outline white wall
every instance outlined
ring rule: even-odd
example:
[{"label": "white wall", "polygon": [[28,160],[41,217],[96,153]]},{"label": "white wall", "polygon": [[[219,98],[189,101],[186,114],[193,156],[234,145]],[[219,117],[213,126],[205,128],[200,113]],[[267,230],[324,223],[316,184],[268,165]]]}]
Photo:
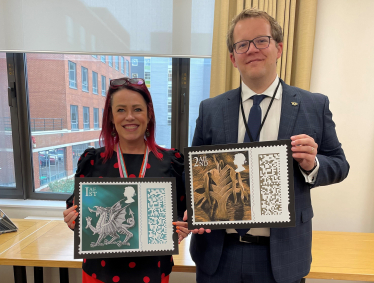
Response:
[{"label": "white wall", "polygon": [[374,158],[374,50],[374,0],[319,0],[317,11],[317,21],[311,85],[311,91],[326,94],[330,100],[330,106],[337,129],[337,133],[351,167],[348,178],[339,184],[313,189],[312,195],[315,214],[314,223],[314,230],[346,231],[357,232],[374,232],[374,201],[373,178]]},{"label": "white wall", "polygon": [[[337,129],[337,133],[351,167],[347,179],[341,183],[326,187],[315,188],[312,192],[312,199],[315,216],[313,222],[313,230],[359,232],[374,233],[374,201],[373,178],[374,158],[374,61],[374,0],[319,0],[317,8],[317,19],[311,85],[311,91],[323,93],[330,98],[330,106]],[[331,280],[307,280],[311,283],[331,283]]]}]

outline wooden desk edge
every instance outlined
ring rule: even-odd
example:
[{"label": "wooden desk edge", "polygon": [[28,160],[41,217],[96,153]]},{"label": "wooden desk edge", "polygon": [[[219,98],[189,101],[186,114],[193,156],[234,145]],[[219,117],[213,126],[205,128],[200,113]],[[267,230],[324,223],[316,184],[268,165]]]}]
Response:
[{"label": "wooden desk edge", "polygon": [[317,279],[340,280],[365,281],[374,281],[374,274],[348,274],[325,272],[311,272],[304,278]]},{"label": "wooden desk edge", "polygon": [[0,258],[0,265],[24,266],[41,267],[45,267],[66,268],[82,268],[82,261],[76,260],[78,261],[67,261],[41,260],[19,259],[6,259]]},{"label": "wooden desk edge", "polygon": [[181,272],[192,273],[196,273],[196,266],[188,266],[174,265],[172,269],[173,272]]},{"label": "wooden desk edge", "polygon": [[[82,268],[82,261],[79,260],[75,261],[62,261],[40,260],[16,259],[12,260],[0,258],[0,265],[26,266],[30,266],[32,267],[36,266],[43,267],[68,268]],[[339,280],[374,281],[374,274],[342,274],[323,272],[311,272],[305,277],[312,279],[324,279]],[[175,272],[196,273],[196,266],[191,266],[174,265],[172,271]]]},{"label": "wooden desk edge", "polygon": [[[42,260],[19,259],[4,259],[0,258],[0,265],[23,266],[29,266],[33,267],[35,266],[44,267],[67,268],[78,268],[78,269],[82,268],[82,262],[81,260],[73,261],[64,261]],[[196,267],[191,265],[187,266],[179,265],[174,265],[172,270],[174,271],[172,272],[180,272],[195,273],[196,271]]]}]

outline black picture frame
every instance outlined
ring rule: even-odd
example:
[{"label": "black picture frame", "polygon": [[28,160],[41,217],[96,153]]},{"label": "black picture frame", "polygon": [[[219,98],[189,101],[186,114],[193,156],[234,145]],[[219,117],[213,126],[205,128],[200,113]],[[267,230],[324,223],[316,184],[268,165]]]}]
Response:
[{"label": "black picture frame", "polygon": [[[188,217],[188,230],[202,228],[215,230],[216,229],[270,228],[274,227],[281,228],[295,226],[295,201],[294,192],[293,161],[291,147],[291,140],[279,140],[275,141],[256,142],[235,144],[214,145],[210,145],[194,147],[188,147],[184,149],[185,161],[185,179]],[[268,149],[263,151],[268,153],[270,148],[282,148],[283,164],[287,167],[283,169],[283,179],[287,185],[287,190],[288,198],[287,205],[283,205],[283,211],[289,213],[286,221],[280,221],[274,216],[274,220],[260,221],[252,219],[244,219],[246,214],[245,210],[248,194],[250,197],[250,208],[252,211],[252,192],[260,193],[259,188],[251,188],[246,189],[243,181],[243,188],[237,196],[236,201],[242,200],[243,212],[236,208],[230,210],[231,216],[229,216],[226,205],[229,201],[230,196],[226,196],[227,190],[223,185],[221,190],[213,191],[213,185],[217,188],[218,184],[215,183],[213,175],[218,176],[217,171],[226,173],[225,161],[220,165],[221,161],[217,161],[214,156],[215,164],[212,165],[212,158],[208,155],[230,151],[234,153],[257,149],[256,152],[262,149]],[[196,160],[194,166],[192,166],[191,158],[199,153],[207,155],[206,159]],[[195,166],[210,166],[211,170],[195,171],[191,168]],[[243,216],[243,219],[229,219],[233,216]],[[221,184],[225,175],[217,179]],[[221,201],[221,196],[227,197],[227,201]],[[250,190],[245,197],[241,198],[248,189]],[[233,204],[236,198],[231,194],[234,201],[230,200]],[[225,209],[220,209],[219,205],[225,206]],[[211,196],[216,192],[217,198]],[[227,158],[232,158],[231,152]],[[226,209],[226,214],[220,213]],[[192,177],[195,172],[196,180]],[[233,168],[226,170],[232,172]],[[201,185],[204,181],[205,177],[205,184]],[[250,180],[247,181],[249,186]],[[218,194],[223,191],[224,193]]]},{"label": "black picture frame", "polygon": [[[160,178],[118,178],[76,177],[74,195],[75,195],[74,204],[78,205],[76,210],[79,214],[76,220],[74,232],[74,259],[89,258],[105,258],[168,255],[178,254],[178,235],[172,222],[178,221],[176,199],[176,181],[174,177]],[[131,246],[130,240],[134,242],[135,246],[138,241],[138,245],[134,248],[128,248],[127,244],[122,246],[113,248],[117,244],[109,243],[112,240],[110,235],[103,237],[99,244],[103,244],[106,239],[107,243],[103,246],[93,246],[87,241],[92,237],[83,235],[83,229],[87,229],[88,225],[87,218],[85,218],[88,213],[88,206],[97,203],[110,203],[106,207],[102,206],[100,210],[94,207],[92,216],[97,215],[98,210],[101,217],[105,209],[109,219],[115,215],[127,209],[127,214],[132,215],[133,221],[120,220],[118,221],[129,225],[133,223],[138,223],[138,240],[134,240],[134,236],[128,239],[127,243]],[[171,222],[166,224],[168,232],[172,231],[172,235],[166,234],[167,243],[159,244],[158,248],[154,250],[149,250],[149,246],[154,247],[152,243],[148,243],[144,244],[140,242],[144,231],[144,216],[139,211],[144,211],[144,205],[150,205],[141,203],[150,198],[144,199],[144,190],[153,185],[149,190],[164,188],[166,193],[164,205],[161,208],[166,206],[165,210],[167,214],[165,217]],[[130,186],[134,187],[138,185],[133,191],[139,195],[133,195],[133,202],[129,205],[125,204],[129,198],[128,196],[121,199],[117,196],[121,193],[119,187],[125,187],[124,194],[126,194],[126,187]],[[88,195],[95,193],[101,193],[105,200],[87,200]],[[126,240],[126,234],[116,233],[119,237],[118,241],[113,241],[119,244],[124,239],[123,244]],[[135,205],[135,211],[137,208],[138,216],[134,212],[130,213],[131,205]],[[111,249],[104,249],[107,245],[112,245]],[[84,198],[80,197],[83,193],[87,194]],[[167,249],[159,248],[167,245]],[[149,207],[145,208],[148,214]],[[96,232],[97,237],[102,235]],[[96,227],[90,225],[94,228],[97,228],[97,220]],[[119,209],[119,204],[123,207]],[[132,234],[135,235],[133,230]]]}]

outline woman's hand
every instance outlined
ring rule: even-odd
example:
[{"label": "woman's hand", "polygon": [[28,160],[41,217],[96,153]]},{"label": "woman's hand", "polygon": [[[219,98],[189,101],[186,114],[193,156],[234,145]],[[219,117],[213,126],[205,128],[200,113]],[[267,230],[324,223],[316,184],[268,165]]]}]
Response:
[{"label": "woman's hand", "polygon": [[178,243],[180,244],[184,238],[185,238],[189,235],[191,231],[186,227],[188,227],[188,223],[184,221],[187,221],[187,209],[184,214],[183,221],[181,221],[173,222],[173,225],[175,225],[177,230],[176,231],[178,234]]},{"label": "woman's hand", "polygon": [[63,213],[64,217],[64,221],[68,226],[70,229],[74,229],[75,225],[75,220],[77,217],[79,213],[76,211],[77,205],[74,205],[68,209],[66,209]]}]

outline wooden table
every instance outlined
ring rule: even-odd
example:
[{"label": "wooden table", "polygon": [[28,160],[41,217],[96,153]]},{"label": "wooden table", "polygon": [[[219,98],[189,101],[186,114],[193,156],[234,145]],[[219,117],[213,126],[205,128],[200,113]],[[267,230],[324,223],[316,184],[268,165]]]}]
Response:
[{"label": "wooden table", "polygon": [[[0,265],[26,266],[43,267],[57,267],[63,270],[61,278],[67,278],[67,268],[81,268],[82,260],[73,260],[73,234],[63,221],[31,220],[12,220],[19,228],[18,232],[0,235]],[[370,233],[325,232],[317,231],[313,231],[313,261],[310,274],[305,278],[346,280],[367,281],[374,281],[374,234]],[[179,246],[180,250],[179,255],[174,256],[174,272],[195,272],[195,265],[191,258],[188,250],[190,237]],[[22,271],[16,268],[14,273]],[[26,282],[21,279],[17,279],[21,282]]]},{"label": "wooden table", "polygon": [[306,278],[343,280],[364,281],[374,281],[374,233],[333,232],[323,231],[313,231],[312,254],[313,259],[310,273]]}]

